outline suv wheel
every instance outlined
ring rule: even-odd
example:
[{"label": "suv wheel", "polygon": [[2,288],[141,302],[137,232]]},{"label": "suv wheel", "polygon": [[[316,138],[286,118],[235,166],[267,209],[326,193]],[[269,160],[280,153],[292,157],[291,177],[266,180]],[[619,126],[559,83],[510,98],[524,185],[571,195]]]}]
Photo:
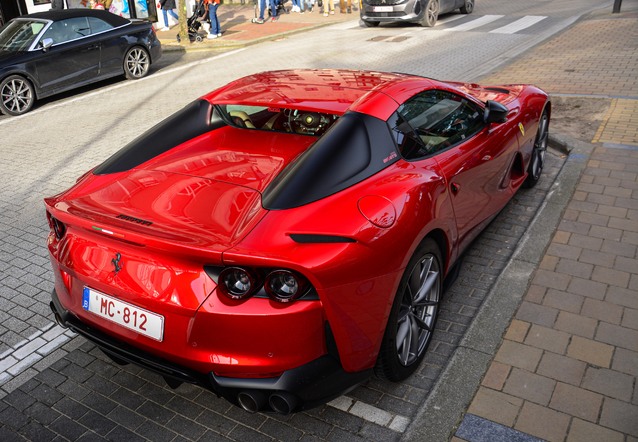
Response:
[{"label": "suv wheel", "polygon": [[433,27],[436,23],[439,14],[440,8],[439,0],[427,0],[424,15],[421,21],[421,25],[425,27]]}]

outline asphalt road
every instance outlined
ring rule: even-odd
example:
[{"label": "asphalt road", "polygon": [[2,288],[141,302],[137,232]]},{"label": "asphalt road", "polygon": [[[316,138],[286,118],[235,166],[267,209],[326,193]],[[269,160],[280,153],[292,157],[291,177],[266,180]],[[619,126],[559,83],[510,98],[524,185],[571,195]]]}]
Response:
[{"label": "asphalt road", "polygon": [[[168,435],[187,434],[180,430],[182,423],[203,428],[187,437],[195,439],[208,435],[244,441],[246,436],[292,440],[310,437],[321,440],[336,439],[398,440],[410,424],[496,278],[505,265],[552,184],[564,160],[551,154],[543,180],[535,190],[520,193],[468,252],[460,278],[448,293],[430,352],[418,373],[400,385],[374,380],[326,406],[290,417],[246,415],[206,392],[184,386],[174,392],[163,387],[155,376],[132,368],[115,368],[89,345],[53,326],[48,304],[52,282],[45,245],[48,230],[41,199],[67,188],[84,172],[104,160],[131,139],[197,97],[237,77],[264,70],[290,68],[349,68],[407,72],[449,80],[472,81],[573,23],[577,16],[599,2],[592,0],[507,1],[479,1],[472,16],[447,15],[433,30],[410,25],[361,28],[356,20],[213,56],[203,53],[167,53],[148,78],[137,81],[111,81],[46,100],[22,117],[0,117],[0,180],[0,397],[15,400],[16,391],[28,382],[36,388],[46,386],[68,403],[69,397],[96,413],[87,403],[93,392],[120,403],[92,420],[84,413],[82,422],[55,402],[48,405],[60,415],[49,423],[58,435],[68,426],[68,440],[99,432],[94,426],[104,418],[115,424],[105,435],[121,427],[143,438],[154,439],[151,423]],[[502,30],[524,17],[544,17],[530,26],[511,33]],[[87,391],[82,397],[69,394],[69,381],[77,383],[76,391]],[[56,376],[65,376],[64,382],[44,382]],[[204,416],[216,416],[215,426]],[[126,413],[135,415],[127,426]],[[155,416],[141,410],[157,409]],[[122,403],[124,396],[137,403]],[[0,417],[7,410],[0,404]]]}]

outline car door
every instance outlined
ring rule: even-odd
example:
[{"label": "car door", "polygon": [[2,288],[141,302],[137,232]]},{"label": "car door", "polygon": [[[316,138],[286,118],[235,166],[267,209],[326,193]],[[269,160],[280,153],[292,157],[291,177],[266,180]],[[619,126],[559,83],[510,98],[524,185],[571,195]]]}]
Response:
[{"label": "car door", "polygon": [[123,65],[124,51],[127,46],[125,32],[122,30],[118,30],[108,23],[96,17],[89,17],[90,32],[95,39],[100,41],[101,46],[99,75],[104,78],[111,75],[123,73]]},{"label": "car door", "polygon": [[394,128],[394,132],[401,131],[402,139],[398,143],[402,156],[409,161],[423,161],[430,158],[435,159],[446,182],[454,210],[461,249],[468,245],[492,217],[504,206],[511,196],[511,190],[508,185],[507,176],[512,155],[517,146],[516,134],[508,138],[496,128],[490,127],[484,123],[482,107],[458,94],[441,90],[427,90],[416,95],[400,106],[397,112],[402,118],[403,123]]},{"label": "car door", "polygon": [[441,0],[439,1],[440,11],[442,13],[446,13],[451,11],[461,6],[457,6],[457,4],[462,3],[462,0]]},{"label": "car door", "polygon": [[49,48],[47,56],[38,60],[35,68],[42,90],[50,93],[68,89],[77,85],[86,84],[94,80],[98,74],[100,59],[100,44],[98,40],[90,35],[90,29],[86,17],[75,17],[53,22],[41,37],[41,41],[47,38],[53,39],[53,45]]}]

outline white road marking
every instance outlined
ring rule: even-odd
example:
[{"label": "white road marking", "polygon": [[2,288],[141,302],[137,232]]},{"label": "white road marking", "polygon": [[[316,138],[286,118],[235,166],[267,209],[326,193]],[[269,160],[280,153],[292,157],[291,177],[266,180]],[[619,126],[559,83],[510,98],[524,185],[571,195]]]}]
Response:
[{"label": "white road marking", "polygon": [[526,16],[509,24],[500,28],[495,29],[489,32],[491,33],[508,34],[512,34],[527,28],[547,18],[547,16]]},{"label": "white road marking", "polygon": [[466,23],[454,27],[443,29],[443,31],[457,32],[462,31],[466,31],[474,29],[485,25],[504,17],[503,15],[486,15]]}]

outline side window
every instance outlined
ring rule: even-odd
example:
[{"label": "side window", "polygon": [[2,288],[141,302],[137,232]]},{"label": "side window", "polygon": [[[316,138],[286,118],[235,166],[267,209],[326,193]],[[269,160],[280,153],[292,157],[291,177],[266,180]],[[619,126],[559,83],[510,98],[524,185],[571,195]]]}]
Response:
[{"label": "side window", "polygon": [[95,34],[103,32],[112,29],[112,26],[104,21],[95,17],[88,17],[90,28],[90,32],[91,34]]},{"label": "side window", "polygon": [[86,17],[75,17],[64,20],[53,22],[44,34],[42,38],[52,38],[55,45],[84,37],[90,34],[90,29]]},{"label": "side window", "polygon": [[388,122],[393,131],[394,136],[402,156],[408,160],[421,158],[443,150],[465,140],[480,131],[484,126],[482,109],[477,105],[458,95],[449,92],[437,90],[428,90],[413,97],[401,106]]}]

